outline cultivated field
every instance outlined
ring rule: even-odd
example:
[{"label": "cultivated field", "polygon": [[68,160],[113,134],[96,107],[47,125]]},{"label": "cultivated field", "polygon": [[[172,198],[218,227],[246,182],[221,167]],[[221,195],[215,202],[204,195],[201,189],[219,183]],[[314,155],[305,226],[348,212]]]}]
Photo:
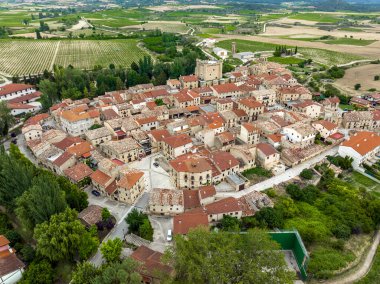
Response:
[{"label": "cultivated field", "polygon": [[344,78],[338,79],[335,83],[338,87],[346,91],[351,94],[355,94],[357,93],[354,89],[354,84],[360,83],[362,87],[359,92],[373,88],[380,90],[380,81],[375,81],[373,76],[380,75],[380,65],[376,64],[371,64],[369,65],[365,65],[351,68],[346,71]]},{"label": "cultivated field", "polygon": [[[346,53],[342,53],[328,50],[313,48],[303,48],[299,47],[298,52],[306,59],[310,58],[319,63],[327,65],[335,65],[344,64],[352,61],[364,59],[363,57]],[[217,46],[224,48],[231,51],[232,42],[235,41],[237,45],[238,52],[243,52],[248,51],[255,52],[266,51],[270,51],[275,50],[276,44],[269,43],[256,41],[243,40],[239,39],[232,40],[223,40],[218,42]],[[288,45],[289,48],[293,45]]]},{"label": "cultivated field", "polygon": [[59,41],[35,40],[0,40],[0,73],[8,75],[24,75],[40,73],[47,69],[51,69],[54,64],[65,66],[71,65],[78,68],[87,69],[93,68],[95,64],[107,67],[112,63],[118,66],[128,66],[133,62],[144,56],[145,52],[137,47],[137,40],[127,39],[129,40],[63,40]]},{"label": "cultivated field", "polygon": [[342,57],[336,61],[338,62],[342,62],[338,64],[343,64],[349,62],[350,59],[356,60],[365,59],[376,59],[380,58],[380,41],[371,44],[367,46],[357,46],[353,45],[351,46],[345,45],[329,44],[322,42],[301,41],[299,40],[279,38],[275,38],[263,36],[236,35],[230,35],[218,34],[218,42],[227,39],[235,39],[265,43],[281,45],[294,46],[311,49],[319,49],[341,53],[340,57]]},{"label": "cultivated field", "polygon": [[139,25],[133,25],[125,27],[127,29],[149,30],[152,30],[159,29],[164,32],[176,33],[180,33],[182,34],[186,33],[189,29],[189,27],[184,23],[173,21],[149,21],[149,22]]}]

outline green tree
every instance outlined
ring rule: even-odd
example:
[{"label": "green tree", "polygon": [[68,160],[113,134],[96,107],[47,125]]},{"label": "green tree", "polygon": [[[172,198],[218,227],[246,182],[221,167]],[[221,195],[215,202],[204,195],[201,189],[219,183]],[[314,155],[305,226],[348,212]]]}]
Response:
[{"label": "green tree", "polygon": [[68,260],[72,260],[79,255],[79,250],[86,251],[86,249],[80,246],[87,246],[94,247],[93,242],[93,238],[88,239],[89,235],[84,226],[77,218],[77,211],[67,208],[64,212],[51,216],[50,221],[42,223],[37,225],[34,231],[34,237],[37,243],[37,252],[38,254],[47,258],[51,261]]},{"label": "green tree", "polygon": [[241,223],[241,222],[238,218],[227,215],[225,215],[221,221],[220,224],[220,228],[225,231],[231,231],[236,232],[240,231]]},{"label": "green tree", "polygon": [[103,208],[101,214],[103,222],[104,221],[105,221],[112,217],[112,215],[108,209],[109,208]]},{"label": "green tree", "polygon": [[72,276],[72,284],[92,284],[94,280],[94,278],[98,276],[100,273],[99,269],[98,269],[92,264],[88,262],[83,262],[78,264]]},{"label": "green tree", "polygon": [[6,136],[8,133],[10,127],[14,124],[15,120],[12,114],[11,115],[11,111],[8,107],[6,101],[1,101],[0,104],[0,132],[2,136]]},{"label": "green tree", "polygon": [[272,228],[270,229],[277,228],[282,228],[284,224],[284,221],[282,213],[279,209],[275,208],[267,207],[265,207],[255,214],[255,217],[261,226],[261,227],[266,228]]},{"label": "green tree", "polygon": [[61,190],[65,193],[65,197],[66,201],[70,208],[77,210],[79,212],[88,207],[88,195],[83,191],[78,188],[78,186],[72,183],[65,177],[60,176],[56,177],[54,176],[56,179],[58,183]]},{"label": "green tree", "polygon": [[42,80],[38,85],[38,87],[42,94],[42,105],[45,110],[46,110],[54,104],[58,102],[59,100],[58,87],[56,83],[50,80],[46,79],[47,80]]},{"label": "green tree", "polygon": [[221,283],[293,283],[294,274],[288,272],[287,266],[278,249],[278,245],[270,239],[269,235],[265,232],[257,229],[248,231],[247,234],[232,234],[228,232],[210,232],[204,228],[199,228],[189,232],[186,237],[180,236],[176,236],[176,241],[174,246],[168,250],[165,257],[173,263],[176,273],[175,277],[176,283],[208,283],[212,284]]},{"label": "green tree", "polygon": [[146,215],[134,208],[127,216],[125,220],[127,222],[128,226],[128,230],[133,233],[138,233],[139,229],[139,228],[143,223],[143,221],[146,217]]},{"label": "green tree", "polygon": [[139,264],[130,258],[126,258],[122,263],[117,262],[111,263],[102,271],[100,275],[95,278],[92,283],[97,284],[140,284],[142,280],[141,276],[138,272],[138,268]]},{"label": "green tree", "polygon": [[359,90],[361,88],[361,84],[359,83],[358,83],[354,85],[354,89],[357,90]]},{"label": "green tree", "polygon": [[301,177],[308,180],[311,180],[313,176],[313,171],[309,169],[304,169],[300,174]]},{"label": "green tree", "polygon": [[52,215],[62,212],[66,209],[67,205],[65,199],[64,192],[60,190],[59,185],[50,173],[42,173],[33,180],[32,187],[23,193],[16,201],[17,207],[15,211],[19,219],[24,226],[30,230],[32,230],[36,225],[49,220]]},{"label": "green tree", "polygon": [[[29,161],[19,160],[4,152],[4,148],[0,148],[0,204],[5,205],[8,210],[12,212],[16,206],[16,198],[22,195],[31,185],[33,178],[35,174],[35,168]],[[12,152],[12,145],[11,150]]]},{"label": "green tree", "polygon": [[153,235],[154,231],[148,218],[145,218],[143,222],[139,228],[139,236],[147,240],[152,241],[153,241]]},{"label": "green tree", "polygon": [[106,260],[109,263],[114,262],[120,260],[120,256],[122,249],[123,243],[121,239],[120,238],[119,238],[112,239],[107,240],[109,241],[103,242],[103,243],[100,249],[103,256]]},{"label": "green tree", "polygon": [[97,249],[99,246],[99,241],[96,226],[91,226],[89,230],[90,231],[85,231],[84,235],[82,235],[80,240],[81,244],[79,246],[79,251],[78,249],[79,256],[81,260],[85,260],[89,258]]},{"label": "green tree", "polygon": [[50,263],[46,260],[41,260],[43,261],[36,261],[32,262],[24,274],[22,280],[18,283],[25,284],[48,284],[53,283],[53,269]]}]

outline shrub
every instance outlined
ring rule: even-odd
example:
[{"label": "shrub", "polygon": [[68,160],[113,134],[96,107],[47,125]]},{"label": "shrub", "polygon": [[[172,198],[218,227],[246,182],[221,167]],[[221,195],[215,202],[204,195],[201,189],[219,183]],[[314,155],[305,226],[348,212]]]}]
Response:
[{"label": "shrub", "polygon": [[361,88],[361,84],[358,83],[354,85],[354,89],[356,90],[359,90]]},{"label": "shrub", "polygon": [[311,180],[313,176],[313,171],[309,169],[304,169],[300,174],[301,177],[308,180]]}]

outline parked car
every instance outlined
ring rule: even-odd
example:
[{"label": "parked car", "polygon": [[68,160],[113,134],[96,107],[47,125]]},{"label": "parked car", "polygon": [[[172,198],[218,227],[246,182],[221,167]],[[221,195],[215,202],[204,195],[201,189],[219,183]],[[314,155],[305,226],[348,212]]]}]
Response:
[{"label": "parked car", "polygon": [[91,191],[91,192],[94,196],[99,197],[100,195],[100,193],[98,191],[94,190]]},{"label": "parked car", "polygon": [[155,162],[153,164],[155,167],[159,167],[159,164],[156,162]]},{"label": "parked car", "polygon": [[168,242],[172,241],[172,237],[173,239],[172,235],[172,231],[173,230],[169,229],[167,235],[167,241],[170,241]]}]

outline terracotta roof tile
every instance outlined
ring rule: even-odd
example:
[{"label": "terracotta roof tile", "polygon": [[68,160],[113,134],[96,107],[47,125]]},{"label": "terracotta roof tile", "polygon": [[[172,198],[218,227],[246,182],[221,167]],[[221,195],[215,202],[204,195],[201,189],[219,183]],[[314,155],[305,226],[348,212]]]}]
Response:
[{"label": "terracotta roof tile", "polygon": [[76,182],[78,182],[89,176],[93,173],[92,169],[87,166],[87,165],[83,163],[79,163],[74,166],[65,170],[64,172],[66,176],[67,176],[72,180]]},{"label": "terracotta roof tile", "polygon": [[180,234],[181,235],[186,234],[192,229],[202,226],[208,227],[208,217],[206,213],[202,212],[198,212],[190,213],[192,212],[188,212],[173,217],[173,234],[176,235]]}]

